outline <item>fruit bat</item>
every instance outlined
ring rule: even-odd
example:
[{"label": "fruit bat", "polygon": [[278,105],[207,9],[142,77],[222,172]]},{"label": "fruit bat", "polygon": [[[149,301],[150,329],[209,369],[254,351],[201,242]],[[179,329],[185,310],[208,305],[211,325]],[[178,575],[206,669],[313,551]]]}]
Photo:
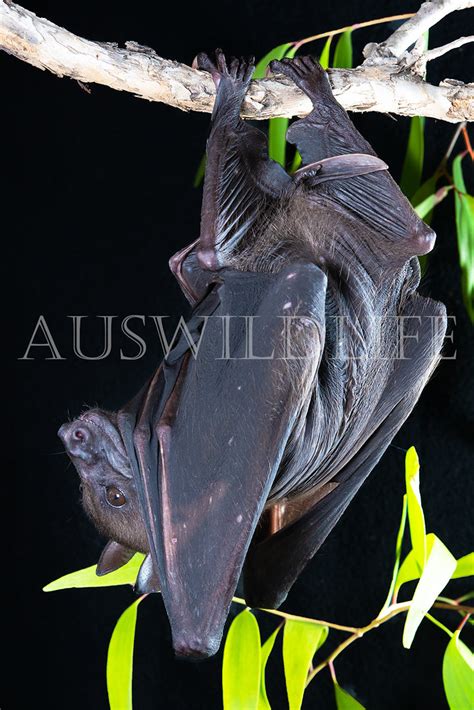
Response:
[{"label": "fruit bat", "polygon": [[219,49],[214,58],[199,54],[196,67],[211,73],[217,90],[209,139],[199,238],[170,259],[170,267],[192,308],[187,328],[139,394],[116,414],[92,408],[58,432],[80,475],[84,508],[108,542],[99,561],[96,574],[106,574],[126,563],[137,550],[146,554],[135,585],[138,592],[162,592],[177,655],[205,657],[217,652],[234,590],[242,577],[245,598],[250,607],[279,607],[297,577],[322,544],[411,411],[439,358],[446,325],[445,306],[416,294],[420,278],[417,256],[431,251],[436,234],[420,220],[375,153],[334,98],[325,72],[310,56],[271,62],[271,72],[289,77],[313,102],[311,114],[292,123],[286,136],[301,154],[302,167],[292,174],[268,157],[266,136],[240,117],[241,106],[254,69],[253,60],[226,59]]}]

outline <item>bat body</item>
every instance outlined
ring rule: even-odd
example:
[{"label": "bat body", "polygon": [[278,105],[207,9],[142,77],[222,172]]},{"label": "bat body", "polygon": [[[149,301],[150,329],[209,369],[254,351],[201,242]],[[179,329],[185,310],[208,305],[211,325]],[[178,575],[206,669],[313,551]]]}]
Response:
[{"label": "bat body", "polygon": [[228,609],[241,573],[248,605],[274,608],[282,603],[296,578],[324,541],[412,409],[437,362],[446,327],[444,306],[416,294],[420,276],[416,257],[431,250],[436,235],[417,216],[379,159],[335,100],[323,69],[308,57],[272,63],[272,70],[289,76],[313,100],[313,112],[292,124],[287,137],[301,152],[303,167],[292,176],[268,158],[265,135],[240,119],[240,108],[253,71],[252,62],[233,60],[228,64],[219,50],[214,64],[205,54],[198,57],[199,68],[210,71],[218,88],[208,143],[200,238],[171,258],[170,265],[192,307],[187,337],[182,336],[145,387],[117,414],[91,409],[59,432],[81,477],[84,507],[101,532],[110,540],[98,563],[98,575],[123,565],[137,550],[147,553],[136,583],[139,592],[161,591],[172,629],[174,651],[180,655],[208,657],[218,649]]}]

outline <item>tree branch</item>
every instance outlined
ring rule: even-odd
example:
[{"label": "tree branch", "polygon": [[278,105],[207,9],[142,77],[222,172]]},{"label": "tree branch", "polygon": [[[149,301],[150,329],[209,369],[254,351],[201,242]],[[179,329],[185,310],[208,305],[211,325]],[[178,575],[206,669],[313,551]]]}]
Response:
[{"label": "tree branch", "polygon": [[415,15],[408,20],[400,27],[384,42],[378,45],[372,44],[367,46],[368,51],[364,53],[367,58],[364,64],[372,64],[400,58],[409,47],[415,44],[422,35],[447,15],[454,11],[470,8],[474,6],[473,0],[426,0]]},{"label": "tree branch", "polygon": [[[211,112],[215,93],[212,80],[207,74],[177,62],[160,58],[153,50],[129,41],[122,49],[115,44],[92,42],[77,36],[60,27],[9,1],[0,0],[0,49],[40,69],[46,69],[61,77],[68,76],[84,84],[97,83],[119,90],[130,92],[141,98],[161,102],[186,110]],[[370,62],[352,70],[330,70],[329,75],[336,99],[347,109],[353,111],[375,111],[408,116],[422,115],[452,122],[474,120],[474,85],[448,80],[437,86],[430,85],[408,70],[404,71],[398,65],[382,63],[370,66]],[[311,109],[311,102],[297,87],[284,78],[269,78],[252,82],[241,113],[245,118],[264,119],[279,116],[305,116]],[[434,0],[424,5],[466,6],[466,0]],[[397,40],[396,46],[401,47],[406,41]]]}]

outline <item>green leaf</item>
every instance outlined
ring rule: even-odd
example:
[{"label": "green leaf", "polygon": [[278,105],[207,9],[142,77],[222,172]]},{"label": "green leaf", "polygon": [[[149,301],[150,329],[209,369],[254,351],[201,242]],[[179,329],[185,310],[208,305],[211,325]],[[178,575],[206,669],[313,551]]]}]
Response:
[{"label": "green leaf", "polygon": [[249,710],[257,710],[259,701],[260,690],[261,660],[260,634],[258,625],[254,615],[247,609],[236,616],[229,629],[224,649],[222,676],[224,710],[241,710],[245,708]]},{"label": "green leaf", "polygon": [[352,38],[352,30],[346,30],[339,38],[335,48],[335,49],[332,67],[336,68],[352,68],[353,61]]},{"label": "green leaf", "polygon": [[422,175],[424,158],[424,134],[425,118],[416,116],[411,119],[408,143],[402,170],[402,174],[400,182],[400,188],[408,198],[412,198],[420,187]]},{"label": "green leaf", "polygon": [[258,710],[272,710],[267,696],[265,675],[266,665],[270,654],[273,649],[275,641],[281,627],[280,624],[262,646],[261,651],[261,675],[260,692],[258,706]]},{"label": "green leaf", "polygon": [[72,588],[102,587],[115,586],[126,584],[134,585],[141,565],[145,556],[140,553],[136,553],[132,559],[124,566],[106,575],[100,576],[96,576],[96,565],[91,566],[71,573],[61,577],[45,586],[42,591],[48,592]]},{"label": "green leaf", "polygon": [[447,195],[452,188],[450,184],[449,186],[444,186],[437,191],[433,194],[432,194],[416,205],[414,209],[420,218],[423,219],[429,214],[431,213],[435,206],[441,202]]},{"label": "green leaf", "polygon": [[287,619],[284,626],[283,645],[283,658],[286,684],[290,710],[299,710],[302,702],[307,680],[308,672],[312,659],[317,650],[322,646],[328,635],[328,627],[317,624]]},{"label": "green leaf", "polygon": [[453,177],[455,190],[455,215],[459,258],[461,269],[461,281],[463,297],[466,309],[472,322],[474,323],[474,198],[467,193],[462,168],[462,160],[465,155],[459,154],[453,161]]},{"label": "green leaf", "polygon": [[426,546],[425,523],[421,500],[419,485],[419,460],[415,448],[412,447],[407,451],[405,463],[406,483],[408,510],[408,514],[412,547],[421,572],[424,566],[426,555]]},{"label": "green leaf", "polygon": [[121,615],[115,627],[110,640],[107,659],[107,686],[110,710],[132,710],[132,687],[133,665],[133,654],[136,622],[138,605],[144,597],[140,597],[129,607]]},{"label": "green leaf", "polygon": [[279,60],[283,58],[287,53],[289,49],[293,46],[292,43],[286,43],[278,46],[269,51],[257,64],[253,75],[253,79],[261,79],[265,77],[267,67],[272,60]]},{"label": "green leaf", "polygon": [[467,646],[459,639],[459,630],[457,630],[448,644],[444,655],[442,672],[444,687],[450,710],[466,710],[473,707],[474,671],[474,656]]},{"label": "green leaf", "polygon": [[456,578],[472,576],[474,575],[474,552],[472,552],[458,559],[455,571],[452,576],[452,578]]},{"label": "green leaf", "polygon": [[295,154],[289,171],[291,175],[292,174],[298,170],[301,165],[302,161],[302,158],[299,152],[296,149]]},{"label": "green leaf", "polygon": [[336,702],[337,710],[365,710],[364,706],[360,703],[344,689],[340,687],[338,683],[334,683],[335,697]]},{"label": "green leaf", "polygon": [[403,644],[404,648],[410,648],[414,637],[420,623],[450,579],[456,567],[456,560],[440,539],[433,535],[430,553],[428,554],[424,568],[416,589],[406,618],[403,635]]},{"label": "green leaf", "polygon": [[196,188],[200,186],[204,179],[206,167],[207,159],[207,155],[208,154],[204,153],[200,161],[193,180],[193,187]]},{"label": "green leaf", "polygon": [[[415,208],[421,204],[425,199],[435,193],[436,191],[437,184],[440,178],[440,173],[436,171],[435,173],[426,180],[422,184],[416,191],[414,195],[410,197],[410,201],[413,207]],[[422,217],[427,224],[431,224],[432,215],[432,211]]]},{"label": "green leaf", "polygon": [[286,134],[289,122],[288,118],[282,117],[278,117],[269,120],[268,149],[269,157],[284,167],[286,163]]},{"label": "green leaf", "polygon": [[396,584],[399,573],[400,562],[403,540],[406,525],[408,504],[407,506],[407,495],[405,494],[403,498],[402,513],[396,542],[395,559],[390,587],[384,604],[379,614],[380,617],[391,603],[394,592],[396,588]]},{"label": "green leaf", "polygon": [[329,66],[330,52],[331,44],[333,37],[331,34],[327,39],[324,46],[322,51],[319,57],[319,63],[323,69],[327,70]]},{"label": "green leaf", "polygon": [[[395,588],[397,592],[403,584],[414,580],[420,578],[420,571],[412,549],[403,562],[397,576]],[[457,560],[456,567],[450,579],[466,577],[474,575],[474,553],[471,553]],[[432,532],[426,536],[427,548],[427,556],[431,553],[434,540],[436,536]]]}]

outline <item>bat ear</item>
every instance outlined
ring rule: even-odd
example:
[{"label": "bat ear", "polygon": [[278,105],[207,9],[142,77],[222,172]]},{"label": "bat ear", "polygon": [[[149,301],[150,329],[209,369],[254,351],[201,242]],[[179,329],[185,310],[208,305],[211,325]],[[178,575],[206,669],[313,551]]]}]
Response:
[{"label": "bat ear", "polygon": [[114,541],[109,541],[104,548],[99,559],[96,570],[97,576],[102,576],[114,571],[123,566],[132,558],[135,553],[134,551]]},{"label": "bat ear", "polygon": [[153,565],[152,559],[150,554],[148,554],[142,564],[139,571],[134,589],[136,593],[141,595],[156,592],[160,592],[161,589],[158,577]]}]

